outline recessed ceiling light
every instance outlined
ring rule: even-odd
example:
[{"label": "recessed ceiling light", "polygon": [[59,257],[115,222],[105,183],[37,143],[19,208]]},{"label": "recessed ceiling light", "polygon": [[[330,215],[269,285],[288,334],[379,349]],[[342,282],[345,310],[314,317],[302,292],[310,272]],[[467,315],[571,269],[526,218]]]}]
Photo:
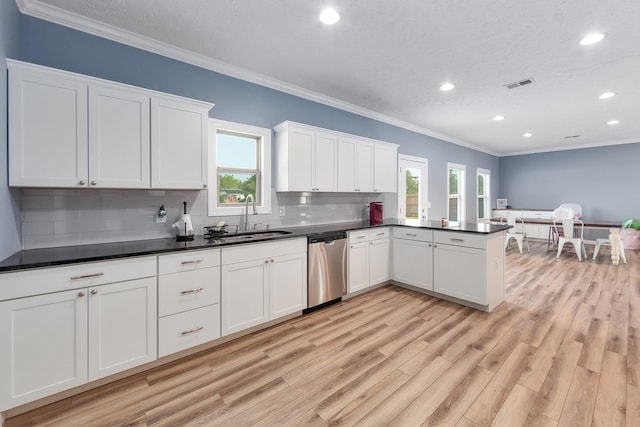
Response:
[{"label": "recessed ceiling light", "polygon": [[610,98],[615,96],[615,93],[611,92],[605,92],[600,95],[599,94],[599,99],[605,99]]},{"label": "recessed ceiling light", "polygon": [[498,115],[493,118],[494,121],[500,121],[504,120],[504,116],[500,115]]},{"label": "recessed ceiling light", "polygon": [[594,44],[600,41],[606,37],[606,33],[591,33],[587,35],[580,41],[580,45],[589,45]]},{"label": "recessed ceiling light", "polygon": [[523,134],[523,137],[528,138],[532,137],[533,135],[532,133],[528,132],[527,132]]},{"label": "recessed ceiling light", "polygon": [[454,84],[449,82],[445,82],[440,86],[440,90],[443,91],[449,91],[455,88],[455,86]]},{"label": "recessed ceiling light", "polygon": [[611,120],[607,122],[607,125],[615,125],[619,124],[619,120]]},{"label": "recessed ceiling light", "polygon": [[334,24],[338,22],[340,18],[340,17],[336,10],[332,8],[326,8],[321,12],[320,17],[321,22],[328,25]]}]

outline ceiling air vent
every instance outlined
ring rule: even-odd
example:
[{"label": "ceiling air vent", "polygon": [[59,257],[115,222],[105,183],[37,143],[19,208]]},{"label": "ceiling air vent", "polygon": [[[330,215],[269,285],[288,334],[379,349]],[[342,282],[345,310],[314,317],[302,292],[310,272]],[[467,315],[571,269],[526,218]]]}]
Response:
[{"label": "ceiling air vent", "polygon": [[523,86],[528,85],[533,83],[535,81],[531,78],[527,79],[526,79],[508,84],[504,85],[509,89],[514,89]]},{"label": "ceiling air vent", "polygon": [[581,136],[582,135],[571,135],[563,137],[564,139],[577,138]]}]

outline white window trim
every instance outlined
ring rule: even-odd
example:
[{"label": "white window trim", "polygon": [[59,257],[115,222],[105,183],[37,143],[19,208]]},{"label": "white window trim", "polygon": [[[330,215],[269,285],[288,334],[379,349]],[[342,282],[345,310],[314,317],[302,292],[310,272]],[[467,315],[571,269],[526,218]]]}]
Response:
[{"label": "white window trim", "polygon": [[256,210],[258,214],[271,214],[271,137],[272,133],[271,129],[258,127],[239,123],[210,118],[209,121],[209,133],[208,166],[209,170],[208,187],[208,216],[231,216],[244,214],[244,206],[228,206],[223,207],[217,206],[218,176],[216,168],[216,149],[215,144],[218,131],[226,131],[254,136],[260,140],[260,147],[261,151],[260,155],[261,189],[261,200],[260,204],[256,204]]},{"label": "white window trim", "polygon": [[[449,170],[454,169],[462,171],[463,175],[462,180],[459,184],[460,204],[460,219],[459,223],[463,223],[466,222],[466,165],[459,164],[455,163],[447,163],[446,178],[446,191],[445,193],[447,198],[446,209],[446,218],[449,218]],[[454,224],[458,224],[458,222],[454,222]]]},{"label": "white window trim", "polygon": [[478,223],[482,221],[485,222],[491,219],[491,204],[490,200],[491,194],[491,187],[490,189],[491,181],[491,170],[481,168],[477,168],[476,181],[476,216],[478,215],[479,199],[477,184],[477,178],[480,174],[487,176],[487,182],[485,182],[486,193],[485,202],[485,213],[487,216],[483,218],[477,218]]}]

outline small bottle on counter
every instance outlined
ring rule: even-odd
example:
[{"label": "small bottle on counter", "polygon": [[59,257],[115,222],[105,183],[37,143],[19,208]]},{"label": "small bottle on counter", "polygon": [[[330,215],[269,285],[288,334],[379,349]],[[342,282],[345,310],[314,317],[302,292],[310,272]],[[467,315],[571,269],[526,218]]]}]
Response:
[{"label": "small bottle on counter", "polygon": [[441,220],[441,227],[445,228],[446,227],[448,226],[448,222],[446,218],[443,217]]}]

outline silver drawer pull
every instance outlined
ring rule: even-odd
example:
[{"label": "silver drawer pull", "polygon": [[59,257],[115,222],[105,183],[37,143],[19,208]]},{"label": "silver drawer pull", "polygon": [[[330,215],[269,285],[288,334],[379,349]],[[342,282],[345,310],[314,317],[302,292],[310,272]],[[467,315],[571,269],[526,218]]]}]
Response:
[{"label": "silver drawer pull", "polygon": [[406,233],[406,236],[411,237],[417,237],[417,234],[413,233]]},{"label": "silver drawer pull", "polygon": [[378,233],[377,236],[383,236],[387,233],[382,232],[384,233]]},{"label": "silver drawer pull", "polygon": [[359,239],[366,238],[366,236],[356,236],[356,239]]},{"label": "silver drawer pull", "polygon": [[196,259],[194,260],[187,261],[183,261],[182,260],[181,265],[186,265],[195,264],[203,262],[203,259]]},{"label": "silver drawer pull", "polygon": [[201,287],[199,288],[195,288],[190,290],[182,291],[181,290],[181,295],[186,295],[190,294],[197,293],[203,290],[203,288]]},{"label": "silver drawer pull", "polygon": [[196,327],[190,330],[181,332],[181,336],[183,336],[195,333],[205,328],[202,326],[198,326],[200,327]]},{"label": "silver drawer pull", "polygon": [[104,273],[97,273],[93,274],[83,275],[71,277],[70,280],[78,280],[92,278],[99,277],[104,275]]},{"label": "silver drawer pull", "polygon": [[463,243],[464,241],[464,239],[458,238],[450,238],[450,241],[454,242],[458,242]]}]

